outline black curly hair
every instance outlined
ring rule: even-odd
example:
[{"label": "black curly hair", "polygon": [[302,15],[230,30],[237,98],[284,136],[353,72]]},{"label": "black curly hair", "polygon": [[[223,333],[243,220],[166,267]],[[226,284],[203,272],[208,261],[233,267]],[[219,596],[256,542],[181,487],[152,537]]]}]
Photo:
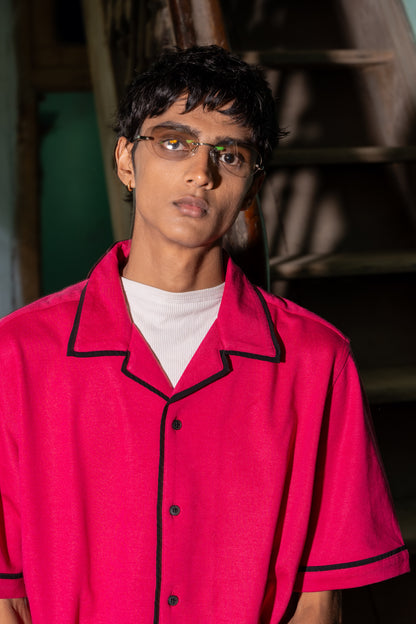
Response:
[{"label": "black curly hair", "polygon": [[114,128],[118,137],[125,136],[131,143],[138,134],[145,118],[160,116],[183,95],[187,98],[184,112],[188,112],[201,105],[209,111],[218,110],[229,116],[237,123],[251,129],[253,143],[265,161],[284,133],[278,127],[274,100],[269,86],[260,69],[247,63],[219,46],[196,46],[186,49],[167,49],[161,55],[145,72],[138,75],[128,87],[120,104]]}]

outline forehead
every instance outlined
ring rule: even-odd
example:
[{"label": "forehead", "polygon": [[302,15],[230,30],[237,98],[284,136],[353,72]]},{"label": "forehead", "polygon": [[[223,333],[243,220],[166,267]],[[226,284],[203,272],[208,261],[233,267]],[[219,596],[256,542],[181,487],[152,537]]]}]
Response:
[{"label": "forehead", "polygon": [[251,130],[244,126],[240,125],[227,115],[218,110],[210,111],[205,109],[200,105],[185,114],[185,105],[186,101],[183,97],[177,101],[161,115],[146,118],[142,125],[141,134],[145,134],[152,129],[160,125],[171,125],[186,126],[193,130],[196,135],[209,142],[214,142],[219,138],[229,138],[248,143],[251,139]]}]

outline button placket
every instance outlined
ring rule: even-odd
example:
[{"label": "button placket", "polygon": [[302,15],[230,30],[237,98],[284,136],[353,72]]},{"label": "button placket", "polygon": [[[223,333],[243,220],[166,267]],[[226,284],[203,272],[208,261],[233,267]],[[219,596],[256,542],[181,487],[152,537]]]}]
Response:
[{"label": "button placket", "polygon": [[[169,508],[169,512],[171,516],[175,517],[179,515],[181,511],[181,510],[180,506],[176,504],[172,504]],[[175,431],[179,431],[182,427],[182,422],[176,416],[172,422],[172,427]]]},{"label": "button placket", "polygon": [[[182,420],[175,415],[172,411],[179,411],[177,406],[172,405],[170,408],[171,412],[171,433],[167,438],[166,458],[170,465],[168,469],[170,475],[168,488],[165,491],[165,504],[170,498],[170,502],[165,509],[165,513],[168,512],[168,516],[172,520],[164,523],[166,532],[165,536],[166,540],[165,543],[168,547],[166,552],[170,553],[165,570],[166,575],[164,580],[165,588],[167,583],[173,582],[174,586],[180,581],[175,572],[176,568],[176,557],[180,555],[175,547],[176,537],[177,531],[181,531],[181,524],[177,518],[182,512],[182,507],[174,502],[176,497],[176,468],[181,456],[178,452],[178,447],[181,443],[180,431],[183,426]],[[179,594],[168,591],[165,598],[167,607],[176,607],[180,601]]]},{"label": "button placket", "polygon": [[[177,516],[181,513],[181,509],[179,505],[175,504],[171,504],[169,508],[169,512],[172,517],[176,517]],[[173,430],[178,431],[182,428],[182,421],[175,416],[171,424]],[[176,463],[176,456],[175,458],[175,465]]]}]

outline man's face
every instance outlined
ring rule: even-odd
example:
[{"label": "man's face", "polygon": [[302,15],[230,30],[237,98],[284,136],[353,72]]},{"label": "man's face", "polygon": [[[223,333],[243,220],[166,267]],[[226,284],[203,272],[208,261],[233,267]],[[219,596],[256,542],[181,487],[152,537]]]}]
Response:
[{"label": "man's face", "polygon": [[[214,162],[210,155],[210,148],[202,145],[194,155],[182,160],[170,160],[160,157],[143,141],[138,142],[134,157],[134,167],[128,167],[127,160],[131,157],[132,145],[121,138],[116,152],[119,175],[122,181],[136,188],[135,231],[142,233],[145,239],[159,245],[175,245],[183,248],[210,247],[218,243],[233,223],[241,209],[247,208],[261,182],[258,176],[245,178],[234,175]],[[163,126],[182,130],[185,126],[200,142],[216,145],[232,140],[244,143],[250,143],[250,130],[237,124],[225,115],[217,111],[204,111],[201,106],[183,115],[185,99],[180,99],[160,116],[146,119],[140,131],[141,136],[150,136]]]}]

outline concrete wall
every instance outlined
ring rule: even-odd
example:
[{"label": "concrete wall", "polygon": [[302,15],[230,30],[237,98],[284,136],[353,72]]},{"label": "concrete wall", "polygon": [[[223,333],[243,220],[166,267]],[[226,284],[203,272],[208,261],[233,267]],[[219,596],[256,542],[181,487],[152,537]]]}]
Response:
[{"label": "concrete wall", "polygon": [[17,126],[17,74],[13,35],[14,20],[13,15],[13,0],[0,0],[0,145],[0,299],[0,316],[3,316],[19,305],[21,301],[18,279],[18,272],[14,266],[15,262],[14,212],[16,195],[16,148]]}]

